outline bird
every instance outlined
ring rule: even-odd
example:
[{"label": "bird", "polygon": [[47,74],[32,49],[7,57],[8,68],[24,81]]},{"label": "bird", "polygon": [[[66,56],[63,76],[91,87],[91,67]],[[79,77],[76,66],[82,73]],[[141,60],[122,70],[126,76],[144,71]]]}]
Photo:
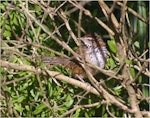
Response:
[{"label": "bird", "polygon": [[[96,33],[89,33],[91,34],[86,34],[85,36],[78,38],[77,38],[81,43],[81,45],[75,52],[80,55],[84,58],[85,62],[90,62],[92,64],[101,68],[104,68],[107,58],[107,53],[108,51],[106,47],[106,44],[100,36]],[[75,75],[77,78],[82,79],[86,78],[87,76],[85,71],[82,67],[79,61],[74,58],[73,56],[69,58],[58,57],[42,56],[42,62],[51,64],[56,65],[62,65],[64,67],[69,69],[73,75]],[[91,72],[93,76],[97,74],[98,74],[98,70],[93,69],[95,68],[89,67],[88,68],[90,72]]]}]

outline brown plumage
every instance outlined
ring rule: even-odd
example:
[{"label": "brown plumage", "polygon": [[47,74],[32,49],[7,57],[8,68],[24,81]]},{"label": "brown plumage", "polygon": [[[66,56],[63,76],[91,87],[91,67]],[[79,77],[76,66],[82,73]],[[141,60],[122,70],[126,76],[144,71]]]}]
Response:
[{"label": "brown plumage", "polygon": [[[82,43],[81,47],[80,47],[76,50],[76,54],[77,53],[81,55],[82,54],[82,56],[80,56],[85,58],[85,61],[89,62],[101,68],[103,68],[105,64],[107,56],[107,51],[106,46],[104,42],[101,38],[100,36],[95,33],[94,34],[90,34],[83,36],[85,37],[78,38]],[[56,57],[48,57],[46,56],[42,58],[43,62],[45,62],[56,65],[61,65],[65,67],[65,68],[69,68],[74,75],[76,75],[81,78],[85,78],[86,76],[86,74],[84,70],[81,66],[79,62],[73,57],[69,58],[71,59]],[[94,69],[89,67],[90,68],[86,68],[94,75],[95,75],[99,72],[98,71]],[[82,53],[81,52],[82,50]]]}]

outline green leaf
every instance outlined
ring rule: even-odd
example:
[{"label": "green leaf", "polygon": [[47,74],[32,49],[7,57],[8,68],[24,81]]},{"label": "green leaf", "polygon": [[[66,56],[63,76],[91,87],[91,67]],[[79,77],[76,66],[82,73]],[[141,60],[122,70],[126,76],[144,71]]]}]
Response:
[{"label": "green leaf", "polygon": [[116,92],[116,90],[120,90],[122,87],[122,85],[118,86],[117,85],[114,89]]},{"label": "green leaf", "polygon": [[115,40],[108,40],[107,42],[110,49],[113,53],[116,53],[117,50]]},{"label": "green leaf", "polygon": [[139,76],[138,81],[140,83],[142,83],[142,76]]},{"label": "green leaf", "polygon": [[24,108],[17,104],[14,104],[14,108],[19,112],[23,112]]},{"label": "green leaf", "polygon": [[133,44],[138,48],[140,48],[140,45],[138,41],[137,41]]},{"label": "green leaf", "polygon": [[112,58],[108,58],[110,59],[107,59],[107,63],[111,68],[115,66],[115,63],[113,59]]},{"label": "green leaf", "polygon": [[0,8],[2,12],[2,10],[5,11],[5,6],[4,8],[5,5],[1,3],[0,4]]},{"label": "green leaf", "polygon": [[31,91],[30,89],[31,96],[34,97],[35,97],[35,94],[33,88]]},{"label": "green leaf", "polygon": [[6,91],[9,93],[11,93],[11,87],[6,86],[8,87],[5,88],[5,92]]},{"label": "green leaf", "polygon": [[19,98],[16,96],[15,95],[12,101],[14,103],[20,103],[26,98],[24,96],[20,96]]},{"label": "green leaf", "polygon": [[11,37],[11,32],[6,30],[5,30],[3,34],[4,37]]},{"label": "green leaf", "polygon": [[134,68],[130,68],[130,72],[133,78],[136,76],[136,73]]},{"label": "green leaf", "polygon": [[81,111],[81,109],[77,109],[74,115],[72,116],[76,118],[77,116],[78,118]]},{"label": "green leaf", "polygon": [[122,85],[118,86],[117,86],[113,88],[115,92],[116,95],[120,95],[121,90],[122,86]]},{"label": "green leaf", "polygon": [[49,97],[52,97],[53,93],[53,89],[50,82],[49,84],[48,82],[48,93]]},{"label": "green leaf", "polygon": [[35,97],[34,98],[35,101],[38,101],[40,94],[40,92],[37,92]]},{"label": "green leaf", "polygon": [[30,111],[29,106],[27,105],[25,105],[25,109],[28,111]]},{"label": "green leaf", "polygon": [[[39,39],[41,40],[45,39],[47,35],[44,33],[42,34],[40,34]],[[39,29],[38,33],[40,31]]]},{"label": "green leaf", "polygon": [[132,64],[132,61],[128,59],[126,59],[126,64]]},{"label": "green leaf", "polygon": [[19,24],[19,23],[17,19],[17,15],[16,17],[17,14],[15,14],[12,21],[14,24],[18,26]]},{"label": "green leaf", "polygon": [[37,5],[35,7],[36,12],[37,11],[41,11],[41,7]]},{"label": "green leaf", "polygon": [[[1,16],[0,19],[0,27],[2,27],[2,25],[4,22],[4,16]],[[1,28],[0,30],[1,32]]]},{"label": "green leaf", "polygon": [[86,111],[85,113],[85,117],[88,118],[89,118],[89,115]]},{"label": "green leaf", "polygon": [[88,104],[92,104],[92,99],[88,99]]},{"label": "green leaf", "polygon": [[5,25],[5,29],[9,31],[11,31],[10,25]]},{"label": "green leaf", "polygon": [[148,97],[149,95],[149,88],[147,87],[142,87],[142,91],[145,97]]},{"label": "green leaf", "polygon": [[70,107],[73,103],[74,101],[70,95],[68,95],[66,99],[66,104],[65,102],[66,107]]},{"label": "green leaf", "polygon": [[103,115],[104,115],[106,111],[106,106],[104,104],[102,107],[102,112],[101,110],[102,114]]},{"label": "green leaf", "polygon": [[33,111],[33,114],[36,115],[44,111],[42,110],[47,107],[46,105],[42,103],[43,104],[41,104],[38,106],[37,106],[35,111]]},{"label": "green leaf", "polygon": [[26,98],[24,96],[20,96],[17,100],[18,103],[20,103]]}]

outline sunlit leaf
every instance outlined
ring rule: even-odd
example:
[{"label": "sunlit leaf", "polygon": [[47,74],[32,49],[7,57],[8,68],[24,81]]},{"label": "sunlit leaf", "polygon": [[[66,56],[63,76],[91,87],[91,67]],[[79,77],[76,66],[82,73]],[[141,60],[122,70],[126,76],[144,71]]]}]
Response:
[{"label": "sunlit leaf", "polygon": [[114,40],[108,40],[107,42],[110,49],[113,53],[116,53],[117,47],[116,49],[116,44]]},{"label": "sunlit leaf", "polygon": [[14,104],[14,108],[19,112],[23,112],[24,108],[22,107],[18,104]]},{"label": "sunlit leaf", "polygon": [[126,64],[132,64],[132,61],[128,59],[126,59]]},{"label": "sunlit leaf", "polygon": [[136,73],[134,68],[130,68],[130,71],[133,78],[136,76]]},{"label": "sunlit leaf", "polygon": [[81,109],[77,109],[74,115],[72,116],[75,117],[79,117],[79,116]]},{"label": "sunlit leaf", "polygon": [[42,110],[47,107],[46,105],[42,103],[43,104],[41,104],[35,108],[37,109],[33,111],[33,114],[36,115],[44,111]]}]

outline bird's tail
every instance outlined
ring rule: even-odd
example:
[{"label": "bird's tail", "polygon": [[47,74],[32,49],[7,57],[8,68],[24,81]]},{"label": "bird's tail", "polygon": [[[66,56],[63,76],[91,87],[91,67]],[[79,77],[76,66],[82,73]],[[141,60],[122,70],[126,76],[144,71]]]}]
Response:
[{"label": "bird's tail", "polygon": [[66,58],[57,57],[43,56],[42,55],[41,60],[42,62],[47,63],[54,65],[67,65],[70,61],[70,59]]}]

